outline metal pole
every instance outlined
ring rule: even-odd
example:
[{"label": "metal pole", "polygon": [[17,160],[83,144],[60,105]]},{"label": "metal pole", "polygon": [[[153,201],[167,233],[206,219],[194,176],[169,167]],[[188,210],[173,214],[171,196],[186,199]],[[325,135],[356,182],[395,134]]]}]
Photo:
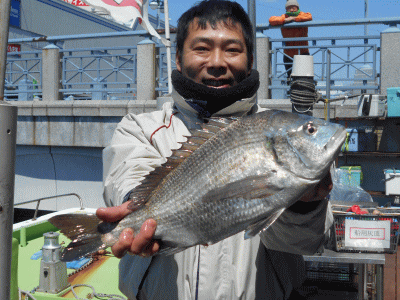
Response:
[{"label": "metal pole", "polygon": [[166,46],[167,54],[167,63],[168,83],[168,93],[171,94],[172,92],[172,84],[171,75],[172,71],[171,60],[171,52],[170,35],[169,16],[168,0],[164,0],[164,7],[165,27],[165,37],[169,43],[170,44]]},{"label": "metal pole", "polygon": [[256,50],[255,52],[256,46],[256,11],[255,0],[249,0],[247,1],[248,9],[248,13],[250,20],[252,24],[253,32],[254,43],[253,60],[253,66],[256,70],[257,69]]},{"label": "metal pole", "polygon": [[330,84],[331,80],[331,51],[329,50],[327,50],[327,58],[326,77],[326,92],[327,104],[326,102],[327,108],[327,113],[326,120],[330,121],[330,92],[331,88]]},{"label": "metal pole", "polygon": [[10,14],[10,0],[1,0],[0,3],[0,100],[4,100],[4,87],[6,70],[5,65],[6,67],[7,48],[8,40],[8,34]]},{"label": "metal pole", "polygon": [[10,299],[11,264],[12,254],[12,236],[14,191],[15,171],[15,152],[16,138],[17,116],[17,107],[12,106],[4,101],[4,90],[8,35],[10,11],[10,0],[1,0],[0,5],[0,246],[0,299]]},{"label": "metal pole", "polygon": [[15,152],[16,140],[17,118],[17,107],[0,100],[0,246],[0,299],[10,299],[11,264],[12,250],[12,237],[14,193],[15,169]]},{"label": "metal pole", "polygon": [[[367,19],[368,17],[368,0],[364,0],[364,18]],[[368,36],[368,26],[366,23],[364,26],[364,35],[367,36]],[[364,56],[364,64],[366,64],[368,60],[368,53],[365,53]],[[368,50],[366,49],[368,48],[364,48],[364,51]]]},{"label": "metal pole", "polygon": [[384,299],[383,294],[383,289],[384,279],[383,275],[384,269],[383,265],[379,265],[381,264],[377,265],[376,266],[376,299],[378,300],[382,300]]}]

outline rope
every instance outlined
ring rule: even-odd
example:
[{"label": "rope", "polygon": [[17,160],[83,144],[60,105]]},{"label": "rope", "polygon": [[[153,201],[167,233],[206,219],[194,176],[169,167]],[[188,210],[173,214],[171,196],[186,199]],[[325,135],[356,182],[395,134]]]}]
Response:
[{"label": "rope", "polygon": [[292,81],[290,89],[290,98],[292,103],[296,105],[305,106],[311,106],[315,103],[321,98],[320,94],[316,91],[315,86],[316,85],[312,82],[298,79],[299,80],[296,80]]},{"label": "rope", "polygon": [[[27,300],[32,299],[30,300],[35,300],[37,299],[33,297],[30,293],[31,292],[25,291],[24,291],[19,288],[18,291],[19,289],[19,300],[22,300],[22,294],[26,295],[25,296],[24,299]],[[25,297],[27,296],[28,298]]]},{"label": "rope", "polygon": [[75,287],[87,287],[92,289],[92,292],[93,296],[99,299],[102,298],[106,298],[109,300],[125,300],[127,299],[122,296],[114,294],[108,294],[96,293],[95,289],[92,286],[84,284],[76,284],[72,286],[71,285],[71,290],[75,298],[79,300],[86,300],[86,298],[79,298],[75,291],[74,290]]}]

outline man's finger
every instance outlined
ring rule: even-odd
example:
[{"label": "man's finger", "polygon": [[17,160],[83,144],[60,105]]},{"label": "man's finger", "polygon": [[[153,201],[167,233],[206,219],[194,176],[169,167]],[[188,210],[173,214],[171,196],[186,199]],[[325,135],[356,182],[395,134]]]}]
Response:
[{"label": "man's finger", "polygon": [[130,228],[125,228],[120,235],[119,240],[111,247],[112,251],[113,254],[118,258],[122,258],[125,254],[130,248],[131,245],[134,240],[134,233],[132,229]]},{"label": "man's finger", "polygon": [[148,246],[147,246],[143,252],[143,255],[146,256],[151,256],[158,252],[160,248],[159,242],[154,240],[153,241],[152,240]]},{"label": "man's finger", "polygon": [[141,255],[147,246],[152,242],[153,238],[156,228],[157,224],[155,220],[151,219],[149,219],[144,222],[139,233],[135,236],[134,242],[132,243],[129,251],[133,254],[137,255]]},{"label": "man's finger", "polygon": [[130,202],[128,201],[119,206],[104,208],[100,208],[96,210],[96,213],[97,217],[104,221],[109,222],[115,222],[120,220],[132,212],[132,210],[128,209],[128,206]]}]

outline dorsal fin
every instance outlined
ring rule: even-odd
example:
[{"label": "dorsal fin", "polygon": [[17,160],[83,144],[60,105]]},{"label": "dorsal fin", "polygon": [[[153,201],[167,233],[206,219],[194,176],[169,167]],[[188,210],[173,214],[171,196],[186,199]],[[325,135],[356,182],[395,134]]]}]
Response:
[{"label": "dorsal fin", "polygon": [[152,171],[142,180],[141,184],[134,189],[129,196],[129,200],[132,200],[128,207],[133,210],[137,209],[142,205],[146,204],[152,192],[161,182],[164,178],[194,152],[217,133],[221,130],[229,126],[232,122],[237,120],[237,118],[229,117],[231,118],[225,118],[217,117],[208,119],[208,123],[202,124],[202,129],[196,129],[191,131],[191,136],[186,136],[187,140],[186,142],[180,142],[181,146],[178,150],[173,150],[171,155],[164,164],[156,168]]}]

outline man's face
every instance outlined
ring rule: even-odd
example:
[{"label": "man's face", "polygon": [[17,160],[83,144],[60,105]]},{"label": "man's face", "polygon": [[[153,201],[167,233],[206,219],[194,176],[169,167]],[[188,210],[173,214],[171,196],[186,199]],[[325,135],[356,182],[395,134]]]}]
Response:
[{"label": "man's face", "polygon": [[178,53],[176,59],[177,70],[187,77],[198,83],[214,88],[224,88],[236,85],[250,74],[250,70],[248,60],[248,55],[244,37],[241,26],[237,24],[229,26],[225,26],[221,21],[214,30],[208,23],[206,29],[201,29],[198,25],[196,18],[189,26],[188,35],[184,43],[182,53]]},{"label": "man's face", "polygon": [[286,11],[291,12],[297,12],[299,8],[297,6],[293,5],[289,6],[286,8]]}]

